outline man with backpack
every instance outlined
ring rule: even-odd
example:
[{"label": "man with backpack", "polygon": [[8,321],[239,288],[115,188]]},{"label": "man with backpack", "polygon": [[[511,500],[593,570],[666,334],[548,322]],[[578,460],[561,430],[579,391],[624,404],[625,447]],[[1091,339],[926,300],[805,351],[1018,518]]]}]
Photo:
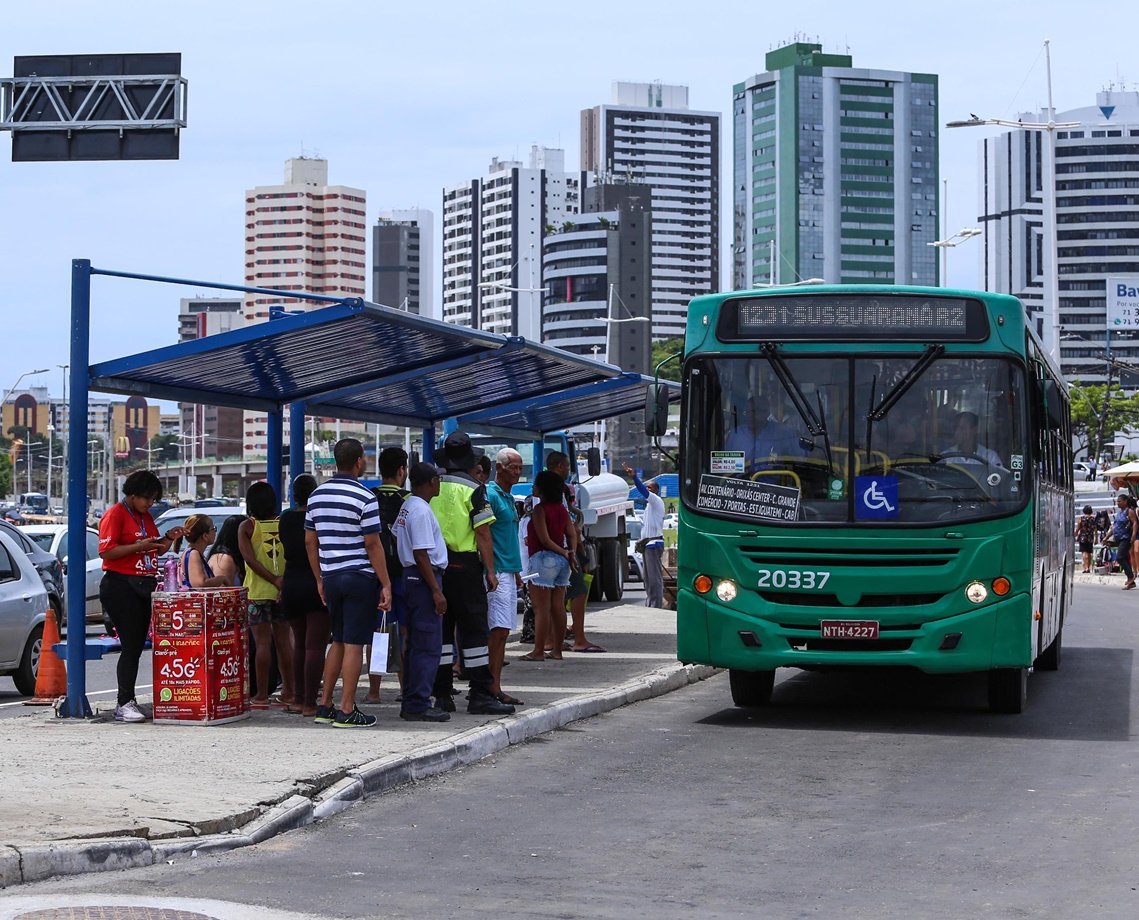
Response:
[{"label": "man with backpack", "polygon": [[[401,675],[404,622],[403,567],[398,555],[393,528],[406,497],[410,494],[404,487],[408,471],[408,454],[400,447],[389,447],[382,450],[379,457],[381,485],[373,490],[378,499],[380,518],[384,525],[380,538],[385,555],[389,573],[396,573],[392,578],[392,604],[386,618],[389,635],[389,657],[388,670]],[[365,701],[378,704],[381,676],[369,673],[369,691]],[[369,660],[371,651],[369,646],[368,654]]]}]

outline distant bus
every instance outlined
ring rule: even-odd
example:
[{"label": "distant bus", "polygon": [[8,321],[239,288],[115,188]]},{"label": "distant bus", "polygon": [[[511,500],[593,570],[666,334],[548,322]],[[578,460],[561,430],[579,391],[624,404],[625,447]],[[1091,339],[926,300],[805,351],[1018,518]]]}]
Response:
[{"label": "distant bus", "polygon": [[49,500],[47,494],[36,492],[19,493],[17,500],[18,507],[34,514],[50,514],[50,509]]},{"label": "distant bus", "polygon": [[[1073,493],[1069,404],[1063,377],[1031,327],[1021,302],[1010,296],[896,286],[806,286],[700,297],[689,306],[684,359],[678,558],[678,658],[728,668],[733,701],[742,707],[768,704],[777,667],[909,667],[932,673],[986,672],[993,711],[1021,712],[1029,669],[1056,670],[1071,596]],[[651,427],[664,428],[660,411]]]}]

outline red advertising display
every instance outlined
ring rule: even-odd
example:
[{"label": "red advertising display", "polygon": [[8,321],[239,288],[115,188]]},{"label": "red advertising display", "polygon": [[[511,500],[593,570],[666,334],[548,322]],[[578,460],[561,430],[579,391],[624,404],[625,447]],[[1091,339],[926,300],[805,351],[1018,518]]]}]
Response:
[{"label": "red advertising display", "polygon": [[217,588],[170,593],[155,592],[152,603],[154,719],[155,723],[221,723],[248,717],[250,709],[246,668],[248,653],[246,633],[247,594],[244,588]]}]

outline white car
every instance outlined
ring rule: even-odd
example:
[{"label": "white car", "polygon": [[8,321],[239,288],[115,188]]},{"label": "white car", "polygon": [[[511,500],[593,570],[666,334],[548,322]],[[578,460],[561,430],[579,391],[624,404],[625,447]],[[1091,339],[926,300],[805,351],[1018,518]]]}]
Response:
[{"label": "white car", "polygon": [[48,609],[48,595],[40,576],[29,558],[7,534],[0,532],[0,675],[11,675],[18,691],[22,695],[34,694],[42,645],[44,624]]},{"label": "white car", "polygon": [[673,530],[678,528],[678,513],[673,512],[665,515],[663,519],[663,529],[668,530]]},{"label": "white car", "polygon": [[[101,559],[98,553],[98,532],[91,528],[85,528],[85,619],[91,623],[103,623],[103,614],[99,594],[99,588],[103,573]],[[67,569],[67,525],[57,524],[26,525],[21,530],[25,534],[43,549],[55,555],[62,562],[65,574]]]}]

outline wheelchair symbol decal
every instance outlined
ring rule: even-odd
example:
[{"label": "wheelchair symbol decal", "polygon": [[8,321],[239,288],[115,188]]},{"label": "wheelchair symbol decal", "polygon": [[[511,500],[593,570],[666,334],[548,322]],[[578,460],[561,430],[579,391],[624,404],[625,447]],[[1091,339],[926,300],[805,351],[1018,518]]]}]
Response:
[{"label": "wheelchair symbol decal", "polygon": [[897,518],[899,509],[897,478],[892,476],[858,476],[856,480],[856,518],[861,519],[884,519]]}]

